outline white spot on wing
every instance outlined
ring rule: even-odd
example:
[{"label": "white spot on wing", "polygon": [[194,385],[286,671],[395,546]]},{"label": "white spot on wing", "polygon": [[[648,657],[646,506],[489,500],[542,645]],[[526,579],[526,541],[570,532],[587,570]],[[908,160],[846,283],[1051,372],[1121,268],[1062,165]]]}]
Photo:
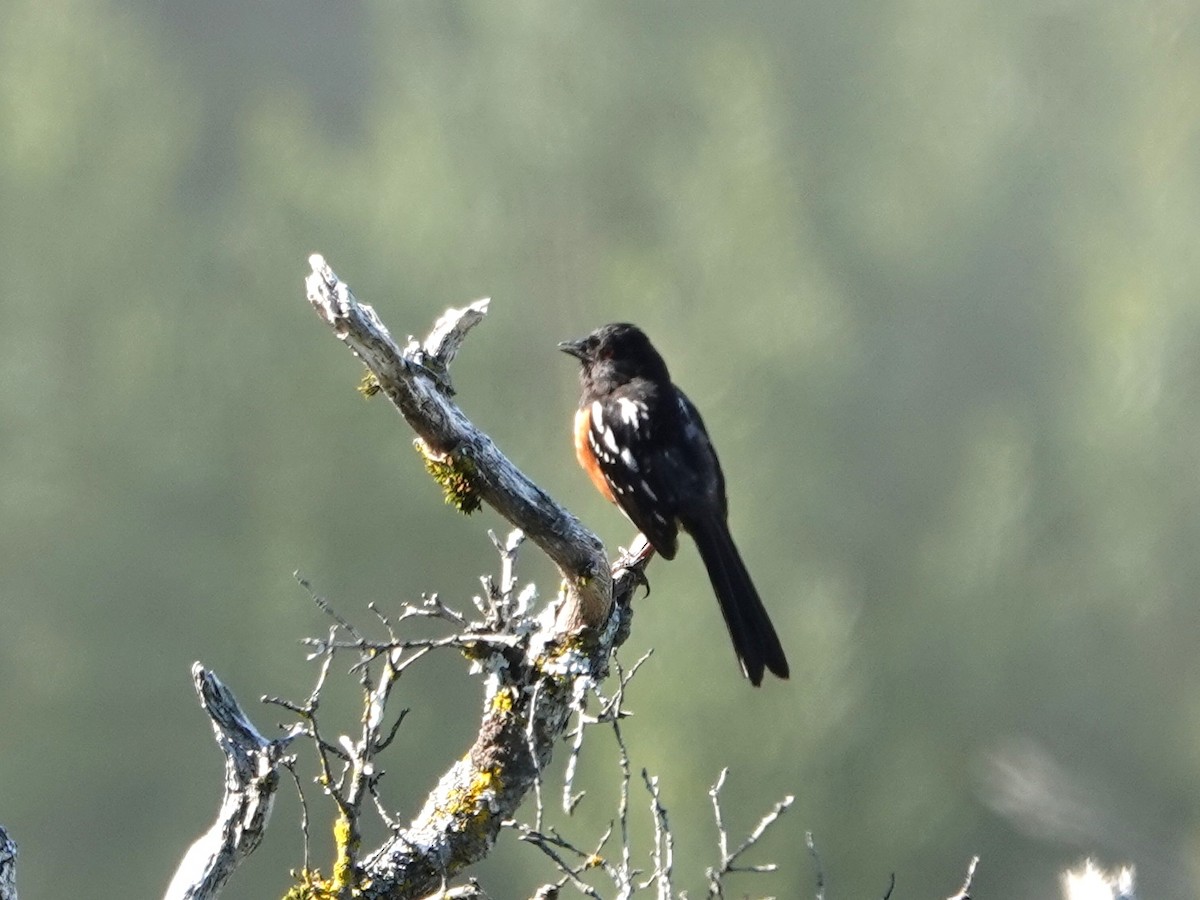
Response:
[{"label": "white spot on wing", "polygon": [[632,427],[637,428],[641,422],[646,411],[646,404],[623,397],[617,399],[617,403],[620,416],[623,421]]},{"label": "white spot on wing", "polygon": [[617,453],[619,449],[614,432],[609,428],[605,428],[603,432],[603,439],[605,443],[613,453]]},{"label": "white spot on wing", "polygon": [[638,466],[632,454],[628,448],[626,448],[620,451],[620,456],[623,463],[630,472],[638,472]]}]

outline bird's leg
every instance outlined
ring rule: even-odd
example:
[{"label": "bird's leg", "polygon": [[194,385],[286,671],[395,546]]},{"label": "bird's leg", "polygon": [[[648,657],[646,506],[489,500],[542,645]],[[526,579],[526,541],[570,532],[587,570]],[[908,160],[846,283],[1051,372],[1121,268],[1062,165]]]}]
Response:
[{"label": "bird's leg", "polygon": [[645,536],[639,533],[629,549],[621,548],[617,558],[613,565],[614,574],[620,570],[627,570],[634,573],[638,583],[645,588],[648,596],[650,592],[650,585],[645,573],[645,567],[656,552]]}]

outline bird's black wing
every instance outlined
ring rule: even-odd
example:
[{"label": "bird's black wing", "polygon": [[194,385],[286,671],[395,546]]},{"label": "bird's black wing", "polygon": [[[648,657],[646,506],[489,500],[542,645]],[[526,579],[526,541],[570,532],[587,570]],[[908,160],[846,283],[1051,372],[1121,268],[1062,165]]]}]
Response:
[{"label": "bird's black wing", "polygon": [[672,446],[677,423],[670,415],[672,410],[660,407],[660,395],[652,385],[636,380],[591,403],[588,441],[617,504],[661,556],[673,560],[678,546],[678,526],[675,513],[679,492],[674,461],[664,454],[664,448]]}]

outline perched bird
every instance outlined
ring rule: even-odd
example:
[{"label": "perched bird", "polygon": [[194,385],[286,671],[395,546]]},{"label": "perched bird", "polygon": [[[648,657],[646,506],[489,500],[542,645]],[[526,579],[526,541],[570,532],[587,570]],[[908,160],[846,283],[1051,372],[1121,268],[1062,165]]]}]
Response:
[{"label": "perched bird", "polygon": [[788,664],[776,633],[728,529],[725,484],[722,469],[698,411],[681,390],[673,384],[665,362],[644,333],[632,324],[608,324],[579,340],[560,343],[559,349],[581,360],[582,396],[575,420],[574,436],[577,459],[602,495],[617,505],[663,558],[675,558],[680,527],[694,539],[708,573],[743,673],[757,687],[767,669],[782,679],[789,676]]}]

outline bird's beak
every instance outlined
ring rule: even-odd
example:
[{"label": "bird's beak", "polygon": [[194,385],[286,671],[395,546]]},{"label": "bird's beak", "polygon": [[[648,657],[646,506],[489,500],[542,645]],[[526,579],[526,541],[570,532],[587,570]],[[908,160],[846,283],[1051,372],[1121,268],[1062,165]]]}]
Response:
[{"label": "bird's beak", "polygon": [[558,348],[563,352],[582,360],[586,360],[586,342],[582,340],[566,341],[558,343]]}]

